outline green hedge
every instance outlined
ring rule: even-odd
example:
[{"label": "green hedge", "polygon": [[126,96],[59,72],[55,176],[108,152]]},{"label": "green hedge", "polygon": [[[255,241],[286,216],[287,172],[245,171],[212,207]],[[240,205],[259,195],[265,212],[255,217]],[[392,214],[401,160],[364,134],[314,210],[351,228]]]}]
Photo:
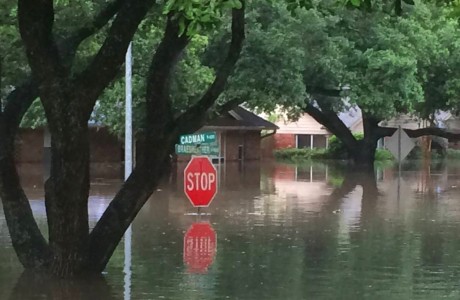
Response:
[{"label": "green hedge", "polygon": [[[347,159],[342,155],[336,155],[337,152],[330,151],[329,149],[315,149],[303,148],[299,149],[295,148],[287,148],[285,149],[275,150],[274,155],[277,160],[288,161],[318,160],[325,159]],[[390,161],[394,159],[392,155],[388,150],[384,149],[377,149],[375,157],[375,161]]]},{"label": "green hedge", "polygon": [[288,160],[297,161],[315,159],[326,159],[328,155],[326,149],[318,149],[300,148],[302,149],[294,148],[287,148],[285,149],[275,150],[274,153],[275,158],[279,160]]},{"label": "green hedge", "polygon": [[446,154],[447,158],[452,159],[460,159],[460,150],[454,149],[447,149],[447,153]]}]

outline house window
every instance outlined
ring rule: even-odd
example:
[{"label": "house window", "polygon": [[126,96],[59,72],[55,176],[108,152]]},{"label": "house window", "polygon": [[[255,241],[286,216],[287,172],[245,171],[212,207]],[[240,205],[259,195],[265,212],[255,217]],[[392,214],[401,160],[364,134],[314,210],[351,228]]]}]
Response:
[{"label": "house window", "polygon": [[296,135],[297,143],[297,148],[327,148],[327,136],[325,135],[311,135],[299,134],[301,135]]},{"label": "house window", "polygon": [[311,148],[311,135],[306,135],[300,134],[302,135],[297,135],[297,148]]},{"label": "house window", "polygon": [[324,135],[313,135],[313,147],[316,148],[327,148],[327,137]]}]

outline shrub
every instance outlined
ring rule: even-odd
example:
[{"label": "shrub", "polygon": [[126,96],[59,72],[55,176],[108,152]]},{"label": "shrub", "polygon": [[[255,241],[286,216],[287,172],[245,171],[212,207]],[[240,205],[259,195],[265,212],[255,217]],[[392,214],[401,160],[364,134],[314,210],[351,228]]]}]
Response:
[{"label": "shrub", "polygon": [[[349,157],[348,153],[344,145],[341,140],[339,140],[335,135],[329,138],[329,147],[327,151],[330,156],[337,159],[348,159]],[[361,133],[356,133],[352,135],[358,140],[362,140],[365,136]]]},{"label": "shrub", "polygon": [[394,160],[394,156],[391,153],[391,152],[385,149],[377,149],[375,156],[375,160],[378,161],[387,161]]},{"label": "shrub", "polygon": [[275,150],[274,153],[275,158],[279,160],[283,160],[298,161],[314,159],[323,159],[327,158],[326,149],[319,149],[299,148],[301,149],[293,148],[287,148],[285,149]]},{"label": "shrub", "polygon": [[452,159],[460,159],[460,150],[454,149],[447,149],[447,158]]}]

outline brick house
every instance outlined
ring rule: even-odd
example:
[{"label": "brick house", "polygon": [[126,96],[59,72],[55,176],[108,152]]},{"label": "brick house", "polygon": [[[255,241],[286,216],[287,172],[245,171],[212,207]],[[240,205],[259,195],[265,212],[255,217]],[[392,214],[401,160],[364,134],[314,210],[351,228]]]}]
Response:
[{"label": "brick house", "polygon": [[[41,163],[48,159],[50,144],[49,134],[47,132],[44,128],[38,128],[34,129],[26,128],[21,128],[16,139],[15,144],[16,150],[15,155],[17,163],[31,163],[29,164]],[[121,142],[117,137],[112,134],[105,128],[101,127],[91,126],[89,130],[90,146],[91,144],[90,155],[91,162],[96,163],[119,163],[123,156],[123,150]]]},{"label": "brick house", "polygon": [[[304,113],[297,121],[291,121],[283,116],[279,117],[277,122],[275,123],[279,128],[274,136],[270,138],[273,140],[265,143],[272,149],[299,148],[327,148],[329,139],[332,135],[325,127],[308,114]],[[361,115],[361,110],[353,108],[345,112],[340,113],[339,117],[350,130],[354,133],[363,132],[363,127]]]},{"label": "brick house", "polygon": [[[264,157],[262,153],[261,144],[264,137],[261,131],[272,131],[273,134],[278,128],[278,126],[239,106],[238,106],[201,128],[196,132],[215,131],[217,134],[217,140],[220,147],[220,154],[211,158],[216,160],[227,161],[237,161],[258,160]],[[179,156],[177,161],[188,161],[191,156]]]},{"label": "brick house", "polygon": [[[397,128],[399,125],[403,129],[411,129],[413,130],[430,127],[430,122],[414,116],[406,114],[401,114],[388,120],[383,121],[379,124],[380,126],[391,127]],[[451,132],[458,132],[459,128],[456,124],[456,118],[449,112],[444,111],[440,111],[435,114],[434,122],[436,127],[443,128]],[[458,145],[458,141],[450,141],[444,138],[433,136],[431,136],[432,143],[432,147],[438,149],[457,148]],[[420,136],[420,138],[413,139],[416,144],[419,145],[423,144],[424,138]],[[388,139],[387,136],[384,141]]]},{"label": "brick house", "polygon": [[[220,149],[221,153],[218,158],[229,161],[244,160],[258,160],[261,156],[261,134],[262,130],[276,130],[278,127],[272,123],[265,120],[241,107],[237,107],[200,129],[202,131],[216,131],[218,135],[218,140],[221,146]],[[17,163],[32,164],[48,163],[50,158],[50,142],[49,133],[43,128],[32,129],[24,128],[19,131],[16,141],[16,151],[15,155]],[[92,164],[106,164],[121,165],[124,158],[124,145],[122,140],[110,133],[108,129],[98,125],[90,124],[90,159]]]},{"label": "brick house", "polygon": [[[31,173],[32,172],[36,173],[34,185],[38,183],[38,178],[46,179],[49,174],[49,168],[39,166],[49,166],[50,162],[50,139],[48,131],[43,128],[38,128],[34,129],[28,128],[21,128],[18,133],[15,142],[15,157],[19,170],[28,170],[25,172],[21,172],[22,175]],[[90,158],[91,162],[90,171],[92,179],[98,178],[115,179],[121,178],[123,170],[122,166],[123,150],[121,141],[105,128],[96,126],[90,126],[89,130],[90,148]]]}]

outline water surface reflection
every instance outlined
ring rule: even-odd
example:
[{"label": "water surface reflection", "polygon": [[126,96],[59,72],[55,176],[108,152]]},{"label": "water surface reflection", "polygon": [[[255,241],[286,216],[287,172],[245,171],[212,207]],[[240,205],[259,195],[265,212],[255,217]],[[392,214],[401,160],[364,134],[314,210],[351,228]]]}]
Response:
[{"label": "water surface reflection", "polygon": [[[293,165],[264,163],[260,164],[230,164],[219,166],[219,194],[206,211],[209,215],[198,217],[183,193],[182,171],[185,165],[177,165],[177,172],[167,179],[141,211],[132,226],[132,269],[130,291],[131,299],[404,299],[458,299],[460,295],[458,277],[460,270],[460,241],[457,237],[460,227],[460,211],[458,179],[460,175],[460,166],[453,163],[435,165],[429,168],[417,165],[407,165],[399,178],[396,170],[390,168],[377,170],[375,174],[350,172],[340,166],[319,164]],[[30,298],[69,299],[122,299],[125,291],[123,269],[124,265],[123,244],[118,247],[101,281],[91,282],[98,297],[86,294],[81,289],[82,283],[64,284],[29,275],[21,275],[22,271],[11,248],[3,215],[0,221],[0,257],[2,261],[0,276],[0,299],[25,299]],[[212,261],[206,261],[206,272],[191,272],[184,259],[184,236],[195,222],[208,222],[216,233],[216,246]],[[120,180],[98,180],[93,182],[89,209],[93,225],[120,184]],[[42,229],[46,231],[41,188],[28,185],[26,191],[32,200],[32,207]]]}]

